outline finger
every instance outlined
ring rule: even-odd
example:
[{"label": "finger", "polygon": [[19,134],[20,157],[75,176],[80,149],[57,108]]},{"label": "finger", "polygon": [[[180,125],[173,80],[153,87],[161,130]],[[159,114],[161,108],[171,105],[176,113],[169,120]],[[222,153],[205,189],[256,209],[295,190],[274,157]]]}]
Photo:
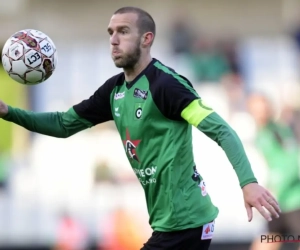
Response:
[{"label": "finger", "polygon": [[271,205],[274,210],[274,213],[275,211],[277,216],[278,214],[277,218],[279,218],[279,213],[281,213],[281,210],[278,204],[275,200],[270,200],[268,203]]},{"label": "finger", "polygon": [[272,215],[277,218],[279,218],[279,214],[277,212],[275,207],[278,205],[273,202],[273,203],[272,205],[272,200],[269,201],[271,202],[269,202],[265,200],[262,203],[262,204],[270,213]]},{"label": "finger", "polygon": [[266,201],[271,205],[272,205],[272,206],[278,214],[281,213],[281,210],[279,205],[275,198],[270,194],[264,196]]},{"label": "finger", "polygon": [[258,210],[258,211],[267,221],[271,221],[272,219],[270,215],[270,214],[267,213],[265,209],[264,209],[262,205],[264,204],[257,203],[257,205],[256,203],[254,207]]},{"label": "finger", "polygon": [[245,203],[246,211],[247,211],[248,221],[249,223],[251,221],[253,217],[253,213],[252,208],[248,203]]},{"label": "finger", "polygon": [[266,198],[270,198],[275,201],[275,203],[279,205],[279,204],[274,196],[267,190],[266,191]]}]

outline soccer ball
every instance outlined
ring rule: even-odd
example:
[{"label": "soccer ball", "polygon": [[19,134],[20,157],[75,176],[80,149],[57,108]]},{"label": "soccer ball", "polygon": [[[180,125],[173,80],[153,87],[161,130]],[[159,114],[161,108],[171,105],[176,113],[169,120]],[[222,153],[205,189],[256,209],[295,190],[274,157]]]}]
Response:
[{"label": "soccer ball", "polygon": [[6,42],[3,48],[2,55],[2,61],[4,69],[12,79],[22,84],[33,85],[41,83],[48,79],[53,73],[57,64],[57,50],[52,40],[47,35],[40,31],[32,29],[25,29],[27,30],[22,30],[12,35]]}]

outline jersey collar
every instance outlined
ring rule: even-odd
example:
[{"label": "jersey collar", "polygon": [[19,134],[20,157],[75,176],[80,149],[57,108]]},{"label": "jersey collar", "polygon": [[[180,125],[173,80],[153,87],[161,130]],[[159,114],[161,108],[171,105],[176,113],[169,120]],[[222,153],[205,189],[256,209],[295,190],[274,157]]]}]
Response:
[{"label": "jersey collar", "polygon": [[129,89],[140,79],[140,77],[144,75],[152,66],[157,60],[158,59],[152,58],[152,60],[142,72],[137,76],[136,77],[135,79],[130,82],[126,82],[126,81],[125,79],[126,88]]}]

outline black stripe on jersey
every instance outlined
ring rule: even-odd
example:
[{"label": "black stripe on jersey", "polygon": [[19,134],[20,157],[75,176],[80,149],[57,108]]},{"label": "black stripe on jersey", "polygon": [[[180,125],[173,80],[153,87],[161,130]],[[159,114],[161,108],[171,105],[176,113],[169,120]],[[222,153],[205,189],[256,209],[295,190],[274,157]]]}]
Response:
[{"label": "black stripe on jersey", "polygon": [[74,109],[79,116],[89,121],[94,125],[108,121],[114,119],[111,112],[110,97],[111,93],[115,87],[123,84],[125,79],[123,73],[114,76],[106,81],[103,85],[98,88],[92,96],[88,99],[84,100],[76,105],[73,106]]},{"label": "black stripe on jersey", "polygon": [[[154,102],[163,115],[169,119],[178,121],[182,121],[181,112],[193,101],[200,98],[194,89],[190,81],[185,77],[178,74],[172,69],[164,65],[156,60],[152,68],[146,72],[146,76],[150,84],[150,89],[152,96]],[[160,65],[162,67],[157,67],[156,65]]]}]

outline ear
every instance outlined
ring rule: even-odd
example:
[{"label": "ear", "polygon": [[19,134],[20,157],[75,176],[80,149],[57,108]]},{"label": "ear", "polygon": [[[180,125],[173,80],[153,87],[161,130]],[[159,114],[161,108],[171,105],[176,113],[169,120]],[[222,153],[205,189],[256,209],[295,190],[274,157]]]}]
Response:
[{"label": "ear", "polygon": [[152,45],[154,38],[154,34],[152,32],[148,32],[144,34],[143,35],[141,41],[141,46],[145,48],[145,47],[149,47]]}]

